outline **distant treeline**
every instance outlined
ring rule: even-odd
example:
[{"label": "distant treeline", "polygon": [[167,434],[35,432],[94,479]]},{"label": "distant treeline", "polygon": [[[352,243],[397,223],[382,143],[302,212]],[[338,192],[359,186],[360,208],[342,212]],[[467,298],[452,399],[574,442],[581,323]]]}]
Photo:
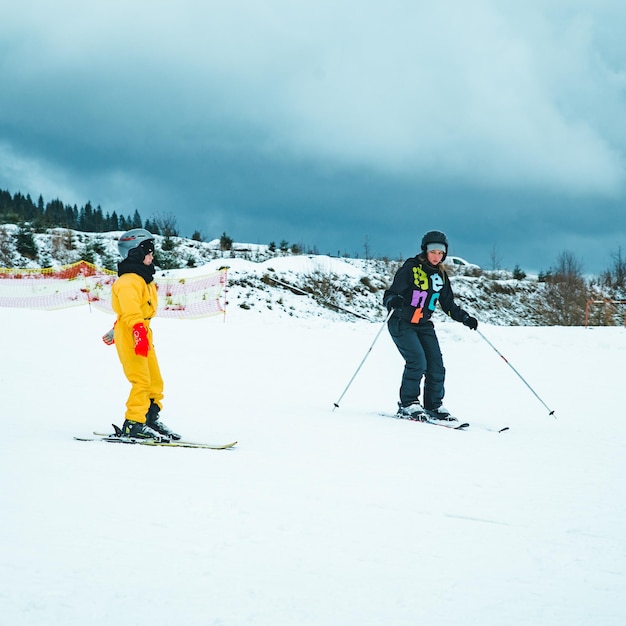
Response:
[{"label": "distant treeline", "polygon": [[125,231],[134,228],[145,228],[154,234],[163,235],[173,235],[177,233],[167,233],[161,232],[161,220],[148,221],[144,223],[138,211],[134,211],[133,215],[118,215],[115,211],[105,214],[99,205],[94,208],[89,201],[80,208],[76,205],[64,204],[59,198],[45,203],[41,194],[35,203],[28,194],[25,196],[18,192],[13,195],[7,190],[0,190],[0,223],[30,224],[31,228],[42,231],[48,228],[64,228],[87,232]]}]

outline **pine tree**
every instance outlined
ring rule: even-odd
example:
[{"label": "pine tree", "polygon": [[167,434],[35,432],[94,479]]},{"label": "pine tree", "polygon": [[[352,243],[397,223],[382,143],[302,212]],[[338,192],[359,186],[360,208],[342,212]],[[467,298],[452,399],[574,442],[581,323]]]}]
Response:
[{"label": "pine tree", "polygon": [[19,227],[16,237],[16,249],[18,253],[25,257],[33,260],[37,258],[38,252],[37,245],[35,241],[33,232],[31,227],[23,223]]},{"label": "pine tree", "polygon": [[220,238],[220,249],[223,251],[228,251],[232,249],[233,241],[234,240],[225,233],[227,232],[224,232]]},{"label": "pine tree", "polygon": [[139,213],[138,210],[135,210],[132,221],[132,225],[131,228],[141,228],[143,227],[143,223]]},{"label": "pine tree", "polygon": [[108,230],[116,231],[120,229],[119,226],[119,222],[118,217],[116,211],[115,212],[114,210],[109,219],[108,226]]}]

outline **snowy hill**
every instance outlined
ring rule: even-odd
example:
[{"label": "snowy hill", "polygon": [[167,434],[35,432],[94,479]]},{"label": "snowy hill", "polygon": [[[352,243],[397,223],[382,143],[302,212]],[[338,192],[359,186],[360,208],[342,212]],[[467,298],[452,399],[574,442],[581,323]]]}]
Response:
[{"label": "snowy hill", "polygon": [[[556,412],[555,420],[479,335],[455,323],[437,324],[448,373],[446,405],[473,424],[467,433],[380,416],[393,410],[403,362],[384,331],[337,410],[332,408],[380,328],[378,323],[319,316],[299,317],[259,302],[251,310],[233,305],[226,316],[189,321],[155,318],[153,329],[166,384],[164,420],[190,439],[214,441],[238,440],[237,448],[224,452],[74,442],[72,435],[105,429],[122,418],[128,388],[114,350],[99,339],[110,326],[112,316],[83,307],[52,312],[0,309],[4,337],[0,376],[5,430],[0,443],[0,492],[2,496],[0,623],[15,626],[151,625],[220,626],[416,626],[526,626],[622,626],[626,612],[626,497],[621,483],[626,472],[623,367],[626,356],[626,335],[623,328],[504,327],[481,324],[481,329]],[[479,426],[511,428],[500,435]]]},{"label": "snowy hill", "polygon": [[[272,250],[269,245],[233,243],[231,250],[220,250],[220,240],[203,242],[174,237],[166,240],[158,235],[156,261],[160,269],[157,278],[207,274],[225,266],[229,267],[229,305],[243,308],[253,313],[276,310],[293,317],[328,317],[347,320],[362,318],[374,321],[383,320],[386,313],[382,306],[382,295],[399,266],[399,261],[372,259],[339,258],[314,254],[293,254],[285,250]],[[545,285],[533,277],[516,281],[510,272],[485,272],[450,268],[451,278],[458,302],[482,321],[500,325],[537,325],[542,323]],[[56,267],[82,260],[113,270],[118,260],[117,243],[120,232],[94,234],[58,229],[35,235],[36,256],[32,259],[19,255],[15,243],[18,226],[5,224],[2,228],[11,236],[0,247],[0,259],[6,267]]]}]

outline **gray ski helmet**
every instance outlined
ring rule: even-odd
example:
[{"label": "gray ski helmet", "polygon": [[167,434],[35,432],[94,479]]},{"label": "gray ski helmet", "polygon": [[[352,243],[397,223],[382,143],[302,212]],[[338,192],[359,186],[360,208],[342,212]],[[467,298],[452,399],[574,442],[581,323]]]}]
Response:
[{"label": "gray ski helmet", "polygon": [[147,230],[140,228],[135,229],[132,229],[122,234],[118,241],[118,249],[120,256],[124,259],[128,258],[129,251],[139,247],[143,242],[152,241],[152,250],[154,250],[154,236]]},{"label": "gray ski helmet", "polygon": [[438,231],[429,231],[422,237],[421,248],[423,253],[426,254],[427,250],[427,246],[430,244],[443,244],[444,254],[442,261],[446,258],[448,251],[448,241],[446,236],[444,232]]}]

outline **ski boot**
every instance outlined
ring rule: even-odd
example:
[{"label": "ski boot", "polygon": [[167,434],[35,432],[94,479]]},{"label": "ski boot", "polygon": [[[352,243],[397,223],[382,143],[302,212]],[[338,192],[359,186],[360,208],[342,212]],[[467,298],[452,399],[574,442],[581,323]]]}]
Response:
[{"label": "ski boot", "polygon": [[146,423],[149,428],[170,439],[177,440],[181,440],[181,435],[174,432],[162,422],[160,421],[159,417],[160,407],[151,398],[151,403],[148,411],[146,415]]},{"label": "ski boot", "polygon": [[118,434],[116,427],[116,435],[126,438],[145,439],[152,439],[156,441],[167,441],[170,439],[145,423],[131,421],[125,420]]},{"label": "ski boot", "polygon": [[414,402],[404,406],[400,403],[398,403],[397,417],[404,419],[408,419],[416,421],[428,421],[429,415],[422,406],[418,400]]},{"label": "ski boot", "polygon": [[458,421],[458,419],[450,414],[450,411],[442,405],[438,407],[433,409],[425,409],[426,413],[428,414],[430,419],[449,422]]}]

